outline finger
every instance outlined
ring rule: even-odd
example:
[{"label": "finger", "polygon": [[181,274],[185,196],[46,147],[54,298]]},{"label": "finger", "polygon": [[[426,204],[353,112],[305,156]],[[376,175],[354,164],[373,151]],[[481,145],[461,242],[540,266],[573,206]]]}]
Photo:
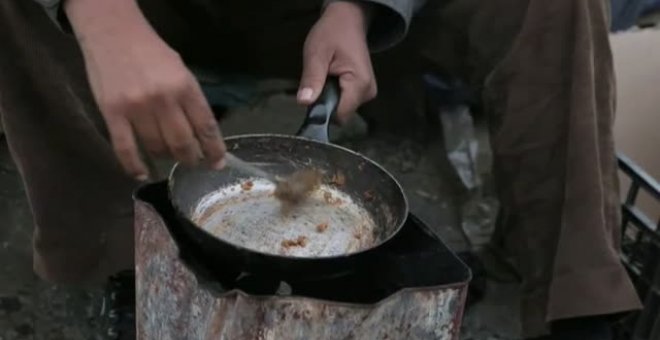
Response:
[{"label": "finger", "polygon": [[377,93],[377,86],[375,81],[373,75],[368,75],[360,76],[353,73],[345,73],[340,76],[339,81],[341,89],[341,93],[340,101],[337,108],[337,118],[340,123],[346,123],[361,105],[376,97]]},{"label": "finger", "polygon": [[145,149],[153,156],[163,156],[167,154],[167,147],[162,136],[157,122],[154,115],[148,114],[142,114],[135,117],[133,123],[133,128],[141,141]]},{"label": "finger", "polygon": [[218,124],[198,84],[195,83],[184,95],[182,102],[184,111],[196,137],[204,157],[211,166],[216,169],[220,169],[224,167],[224,156],[226,149]]},{"label": "finger", "polygon": [[313,103],[318,97],[322,90],[325,83],[328,72],[329,65],[332,55],[330,52],[326,52],[321,48],[306,48],[303,57],[303,70],[297,97],[298,102],[303,105],[308,105]]},{"label": "finger", "polygon": [[169,100],[163,108],[161,112],[162,116],[158,120],[159,128],[171,155],[176,160],[186,165],[191,166],[196,165],[200,154],[199,147],[196,141],[192,130],[182,108],[174,100]]},{"label": "finger", "polygon": [[114,151],[121,165],[128,174],[140,181],[144,181],[148,179],[148,172],[147,168],[141,159],[139,153],[133,132],[131,128],[131,125],[123,116],[106,120]]},{"label": "finger", "polygon": [[355,112],[360,105],[365,101],[368,88],[368,82],[357,77],[352,73],[347,73],[340,76],[339,81],[341,91],[341,95],[337,110],[337,118],[340,123],[346,123],[350,118],[351,114]]}]

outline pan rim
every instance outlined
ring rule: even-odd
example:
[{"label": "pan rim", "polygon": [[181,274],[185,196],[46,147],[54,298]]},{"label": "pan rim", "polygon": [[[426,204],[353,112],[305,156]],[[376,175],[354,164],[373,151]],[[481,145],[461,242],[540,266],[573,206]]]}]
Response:
[{"label": "pan rim", "polygon": [[301,262],[308,261],[331,260],[351,257],[367,253],[387,243],[399,233],[405,223],[410,212],[408,198],[400,182],[386,169],[380,164],[360,153],[342,146],[328,142],[324,142],[301,136],[271,133],[252,133],[248,134],[235,135],[224,138],[225,141],[231,141],[246,138],[277,138],[298,140],[324,146],[335,148],[352,155],[358,157],[374,166],[384,173],[397,187],[402,199],[403,209],[402,215],[400,220],[394,231],[384,238],[375,243],[371,246],[357,251],[337,255],[323,256],[287,256],[276,254],[263,252],[230,242],[215,235],[206,230],[193,221],[183,210],[176,199],[173,186],[175,176],[179,168],[183,166],[180,162],[176,162],[172,167],[167,178],[168,195],[170,196],[170,202],[175,209],[177,214],[182,215],[192,226],[217,240],[233,247],[242,252],[247,252],[256,255],[288,261],[292,260]]}]

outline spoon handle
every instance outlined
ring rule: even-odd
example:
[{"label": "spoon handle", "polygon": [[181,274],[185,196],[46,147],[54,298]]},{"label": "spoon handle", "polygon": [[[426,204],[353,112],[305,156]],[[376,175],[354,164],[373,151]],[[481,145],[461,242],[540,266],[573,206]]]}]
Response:
[{"label": "spoon handle", "polygon": [[247,173],[253,176],[263,178],[273,183],[277,184],[277,179],[273,174],[269,173],[258,167],[237,157],[228,151],[225,155],[225,159],[228,166],[232,167]]}]

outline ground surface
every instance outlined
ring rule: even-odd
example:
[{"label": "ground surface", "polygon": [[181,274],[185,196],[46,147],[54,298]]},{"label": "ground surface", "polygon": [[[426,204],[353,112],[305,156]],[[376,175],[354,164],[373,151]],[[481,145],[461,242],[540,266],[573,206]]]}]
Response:
[{"label": "ground surface", "polygon": [[[99,331],[100,290],[58,287],[41,281],[31,272],[30,238],[32,229],[31,216],[18,173],[10,158],[6,145],[3,140],[0,144],[0,340],[50,339],[85,340],[98,338]],[[456,251],[466,250],[467,244],[459,228],[456,199],[452,189],[452,178],[443,167],[442,146],[438,141],[430,142],[421,138],[386,132],[366,138],[361,137],[363,130],[359,124],[352,129],[335,135],[353,138],[342,143],[365,154],[383,165],[401,181],[409,198],[413,212],[429,223],[450,247]],[[487,340],[494,339],[517,339],[519,333],[517,299],[518,292],[515,284],[489,281],[486,298],[468,311],[464,323],[463,339]],[[265,110],[244,111],[233,114],[222,127],[227,135],[251,132],[269,132],[290,133],[296,130],[301,114],[299,110],[293,109],[289,100],[278,98],[271,100]]]}]

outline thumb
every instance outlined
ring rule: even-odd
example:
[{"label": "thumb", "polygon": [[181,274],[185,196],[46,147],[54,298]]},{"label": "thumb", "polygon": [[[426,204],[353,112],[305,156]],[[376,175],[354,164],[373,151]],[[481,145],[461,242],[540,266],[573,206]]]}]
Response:
[{"label": "thumb", "polygon": [[297,95],[297,100],[299,104],[308,105],[312,104],[318,97],[322,90],[325,83],[329,67],[330,57],[316,51],[311,53],[305,53],[303,60],[303,70],[301,78],[300,85]]}]

